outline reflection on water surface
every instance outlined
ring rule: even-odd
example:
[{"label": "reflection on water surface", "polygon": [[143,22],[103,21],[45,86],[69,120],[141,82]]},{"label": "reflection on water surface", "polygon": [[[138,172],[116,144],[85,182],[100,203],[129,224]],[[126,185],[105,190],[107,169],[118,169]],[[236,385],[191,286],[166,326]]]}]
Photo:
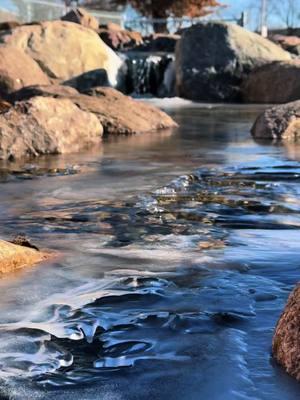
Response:
[{"label": "reflection on water surface", "polygon": [[275,365],[270,357],[272,331],[290,290],[299,278],[300,166],[298,145],[263,144],[252,142],[248,131],[259,109],[247,107],[203,108],[190,105],[168,109],[182,126],[177,131],[127,138],[116,138],[104,143],[100,152],[34,160],[30,163],[1,166],[0,218],[4,237],[23,231],[42,246],[54,249],[64,255],[52,262],[0,281],[0,373],[2,396],[12,399],[161,399],[165,398],[195,400],[200,398],[221,399],[297,400],[299,396],[299,386]]}]

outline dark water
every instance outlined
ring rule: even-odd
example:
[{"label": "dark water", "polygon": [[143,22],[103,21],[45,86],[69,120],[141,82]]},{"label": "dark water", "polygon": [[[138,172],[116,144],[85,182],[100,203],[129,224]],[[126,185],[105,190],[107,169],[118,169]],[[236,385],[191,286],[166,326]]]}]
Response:
[{"label": "dark water", "polygon": [[133,399],[292,400],[299,399],[300,387],[274,363],[270,356],[272,332],[290,290],[299,279],[300,175],[300,148],[295,145],[257,144],[250,138],[249,129],[259,110],[251,107],[202,108],[188,104],[177,104],[171,101],[168,109],[182,126],[179,130],[110,141],[93,153],[64,157],[45,158],[26,165],[13,165],[1,168],[0,217],[3,238],[19,231],[29,235],[34,242],[57,251],[59,256],[53,261],[0,281],[0,377],[2,398],[17,399],[74,399],[129,400]]}]

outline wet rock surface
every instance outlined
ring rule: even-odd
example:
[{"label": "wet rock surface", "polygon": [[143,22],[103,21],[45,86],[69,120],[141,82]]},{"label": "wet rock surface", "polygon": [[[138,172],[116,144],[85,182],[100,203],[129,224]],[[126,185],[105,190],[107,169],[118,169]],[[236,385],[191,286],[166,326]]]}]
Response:
[{"label": "wet rock surface", "polygon": [[277,60],[291,60],[291,55],[280,47],[256,34],[248,31],[234,24],[216,23],[209,23],[196,25],[184,31],[176,49],[176,61],[177,91],[179,96],[196,101],[238,101],[240,97],[240,86],[242,81],[249,72],[260,65]]},{"label": "wet rock surface", "polygon": [[300,337],[299,333],[300,327],[300,285],[298,284],[291,294],[282,315],[279,320],[274,334],[272,350],[273,352],[273,356],[276,360],[286,371],[289,374],[300,381]]},{"label": "wet rock surface", "polygon": [[243,98],[244,102],[249,103],[285,103],[294,101],[300,99],[300,61],[296,60],[295,61],[285,62],[276,62],[265,65],[254,70],[246,79],[242,86]]},{"label": "wet rock surface", "polygon": [[251,130],[252,136],[257,139],[290,140],[292,141],[300,138],[300,100],[297,101],[272,107],[263,112],[256,120]]},{"label": "wet rock surface", "polygon": [[72,153],[92,146],[99,145],[103,131],[102,126],[96,116],[88,112],[83,111],[68,99],[58,99],[47,97],[36,97],[26,101],[20,102],[0,115],[0,159],[5,160],[12,160],[23,157],[47,154]]}]

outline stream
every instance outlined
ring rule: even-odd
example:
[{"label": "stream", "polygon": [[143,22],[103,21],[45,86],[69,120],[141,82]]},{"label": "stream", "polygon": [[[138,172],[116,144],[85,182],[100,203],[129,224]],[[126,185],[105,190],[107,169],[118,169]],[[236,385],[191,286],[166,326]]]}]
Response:
[{"label": "stream", "polygon": [[300,144],[255,143],[250,135],[251,125],[262,108],[257,106],[199,105],[177,99],[150,101],[165,108],[180,125],[179,129],[125,138],[119,137],[107,139],[99,149],[82,154],[46,157],[24,163],[0,164],[0,210],[1,238],[6,239],[23,232],[38,246],[57,252],[53,260],[0,280],[0,400],[10,400],[149,400],[201,400],[299,400],[299,386],[271,358],[271,345],[274,328],[291,290],[299,279],[300,267],[299,247],[300,231]]}]

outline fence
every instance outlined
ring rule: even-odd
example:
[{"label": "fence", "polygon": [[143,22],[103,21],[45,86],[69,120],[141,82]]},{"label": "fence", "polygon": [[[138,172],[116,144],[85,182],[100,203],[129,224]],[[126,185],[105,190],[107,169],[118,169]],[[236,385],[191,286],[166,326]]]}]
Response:
[{"label": "fence", "polygon": [[[145,35],[149,35],[155,31],[168,31],[172,33],[200,22],[207,21],[202,18],[191,18],[185,17],[181,18],[155,19],[143,18],[143,17],[130,20],[126,20],[122,12],[101,11],[90,9],[88,11],[98,19],[101,24],[105,24],[109,22],[114,22],[130,30],[138,31]],[[0,1],[0,11],[4,12],[4,15],[13,15],[22,22],[27,22],[58,19],[68,11],[73,6],[77,5],[79,1],[71,1],[70,7],[66,6],[65,3],[60,0],[6,0],[3,7],[1,0]],[[220,19],[224,21],[235,23],[245,27],[246,21],[246,15],[244,12],[239,19]]]},{"label": "fence", "polygon": [[[123,23],[126,29],[140,32],[146,35],[152,34],[154,29],[158,32],[167,30],[168,32],[173,33],[196,24],[216,20],[211,18],[210,19],[200,18],[191,18],[187,17],[177,18],[171,17],[167,19],[157,19],[143,18],[128,20],[124,20]],[[247,17],[246,13],[242,13],[240,18],[232,19],[228,19],[222,18],[218,21],[228,22],[237,24],[241,26],[245,26],[247,22]]]},{"label": "fence", "polygon": [[[69,11],[72,6],[76,6],[78,2],[72,2],[70,7],[66,6],[62,1],[38,0],[9,0],[3,6],[1,0],[0,1],[0,12],[7,14],[14,15],[19,20],[23,22],[27,22],[58,19]],[[122,25],[123,23],[123,18],[122,13],[105,11],[89,10],[89,13],[96,17],[103,25],[109,22],[113,22]]]}]

